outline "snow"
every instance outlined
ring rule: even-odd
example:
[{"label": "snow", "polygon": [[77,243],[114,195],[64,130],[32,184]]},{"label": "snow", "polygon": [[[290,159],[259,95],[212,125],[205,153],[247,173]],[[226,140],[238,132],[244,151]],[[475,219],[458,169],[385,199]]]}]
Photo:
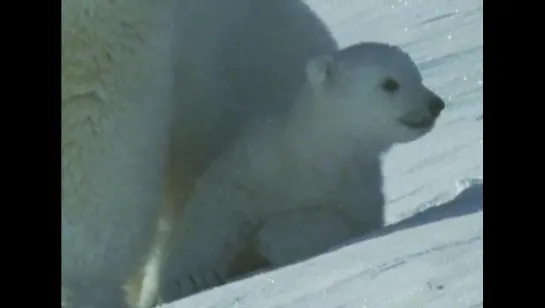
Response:
[{"label": "snow", "polygon": [[483,306],[483,160],[482,151],[483,129],[483,61],[483,0],[419,0],[403,1],[381,0],[308,0],[309,4],[329,25],[342,47],[361,41],[382,41],[397,44],[407,51],[419,65],[427,85],[447,100],[447,106],[433,132],[418,141],[398,146],[384,156],[385,190],[388,199],[386,228],[311,259],[273,271],[266,272],[194,295],[162,307],[166,308],[249,307],[368,307],[372,308],[389,307],[471,308]]}]

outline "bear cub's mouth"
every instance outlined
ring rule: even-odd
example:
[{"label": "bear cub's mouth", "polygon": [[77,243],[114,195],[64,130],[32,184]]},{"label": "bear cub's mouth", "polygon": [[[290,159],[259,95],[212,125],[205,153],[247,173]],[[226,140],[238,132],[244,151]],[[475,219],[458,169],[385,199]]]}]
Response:
[{"label": "bear cub's mouth", "polygon": [[429,117],[423,119],[419,120],[417,120],[399,119],[399,122],[405,126],[412,129],[428,129],[432,127],[433,126],[435,122],[435,118]]}]

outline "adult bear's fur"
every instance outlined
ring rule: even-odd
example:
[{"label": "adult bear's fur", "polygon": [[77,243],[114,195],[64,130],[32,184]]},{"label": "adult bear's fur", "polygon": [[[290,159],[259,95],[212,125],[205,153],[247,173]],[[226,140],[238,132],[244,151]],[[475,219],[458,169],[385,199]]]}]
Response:
[{"label": "adult bear's fur", "polygon": [[304,79],[301,68],[309,57],[336,49],[336,45],[327,29],[304,3],[293,0],[131,0],[62,0],[62,270],[63,300],[66,306],[117,307],[124,301],[120,286],[125,285],[130,306],[146,308],[153,304],[159,272],[166,255],[173,216],[182,209],[196,179],[250,121],[262,115],[285,112]]}]

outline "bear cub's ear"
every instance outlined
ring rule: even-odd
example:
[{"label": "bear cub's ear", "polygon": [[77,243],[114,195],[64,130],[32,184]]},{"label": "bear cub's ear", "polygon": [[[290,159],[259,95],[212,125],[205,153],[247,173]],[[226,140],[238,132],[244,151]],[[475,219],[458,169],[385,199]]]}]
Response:
[{"label": "bear cub's ear", "polygon": [[313,85],[320,85],[325,83],[334,76],[333,75],[335,65],[335,61],[330,55],[326,54],[327,55],[321,55],[313,58],[308,61],[306,67],[307,80]]}]

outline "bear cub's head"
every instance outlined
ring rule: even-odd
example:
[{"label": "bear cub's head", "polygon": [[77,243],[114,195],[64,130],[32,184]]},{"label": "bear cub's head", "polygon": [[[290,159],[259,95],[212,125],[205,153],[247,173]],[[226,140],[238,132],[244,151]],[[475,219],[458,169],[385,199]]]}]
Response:
[{"label": "bear cub's head", "polygon": [[313,94],[315,108],[323,122],[339,136],[357,136],[364,142],[380,141],[387,145],[412,141],[428,133],[434,126],[437,119],[445,107],[444,101],[436,94],[424,85],[419,69],[409,55],[396,46],[380,43],[369,42],[353,45],[330,54],[322,55],[309,60],[306,67],[307,83]]}]

